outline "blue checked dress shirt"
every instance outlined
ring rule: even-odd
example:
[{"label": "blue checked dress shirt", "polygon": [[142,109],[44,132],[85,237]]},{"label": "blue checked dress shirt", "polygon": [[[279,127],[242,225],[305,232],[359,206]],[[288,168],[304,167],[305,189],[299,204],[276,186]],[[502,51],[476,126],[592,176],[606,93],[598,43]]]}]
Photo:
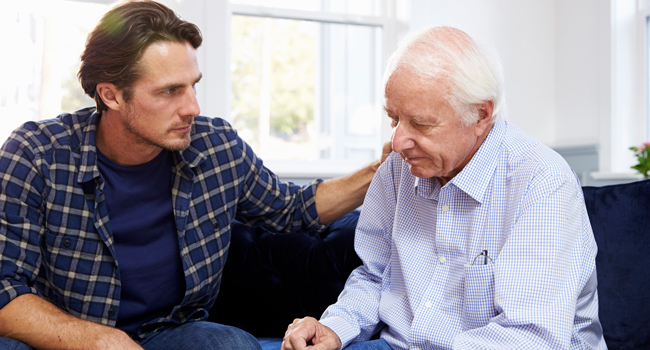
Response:
[{"label": "blue checked dress shirt", "polygon": [[[0,309],[21,294],[32,293],[41,295],[65,311],[80,318],[111,326],[115,325],[120,306],[120,280],[106,204],[104,198],[102,177],[97,166],[96,131],[99,116],[93,107],[70,114],[64,114],[55,119],[41,122],[30,122],[15,131],[0,151]],[[230,226],[234,219],[253,225],[268,225],[285,232],[314,231],[322,229],[315,207],[314,194],[320,179],[304,187],[281,183],[273,173],[266,169],[250,148],[226,121],[198,116],[194,120],[190,146],[183,151],[174,153],[174,165],[172,169],[172,198],[186,287],[183,300],[168,316],[150,322],[138,332],[142,337],[165,322],[182,323],[190,319],[203,320],[216,299],[230,242]]]},{"label": "blue checked dress shirt", "polygon": [[[320,322],[335,331],[344,345],[365,340],[382,327],[381,336],[394,349],[606,349],[599,320],[595,258],[597,249],[585,207],[581,188],[573,172],[560,156],[507,122],[498,120],[480,148],[463,170],[442,188],[436,178],[417,178],[410,174],[408,165],[394,152],[376,174],[366,197],[356,233],[355,247],[364,264],[351,274],[337,303],[327,309]],[[486,249],[489,259],[479,255]]]}]

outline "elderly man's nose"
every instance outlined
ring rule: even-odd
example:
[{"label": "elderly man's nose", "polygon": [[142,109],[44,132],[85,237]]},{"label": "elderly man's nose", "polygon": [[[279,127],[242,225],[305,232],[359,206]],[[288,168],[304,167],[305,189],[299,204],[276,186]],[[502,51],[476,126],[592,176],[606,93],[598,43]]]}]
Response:
[{"label": "elderly man's nose", "polygon": [[400,124],[393,128],[391,140],[392,142],[392,148],[395,153],[400,153],[404,150],[414,147],[414,142],[406,129]]}]

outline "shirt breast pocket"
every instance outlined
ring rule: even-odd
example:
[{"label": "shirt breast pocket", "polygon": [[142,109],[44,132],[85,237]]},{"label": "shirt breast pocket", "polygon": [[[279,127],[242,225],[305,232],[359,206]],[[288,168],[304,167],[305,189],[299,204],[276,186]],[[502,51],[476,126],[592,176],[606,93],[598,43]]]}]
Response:
[{"label": "shirt breast pocket", "polygon": [[[43,251],[43,262],[48,271],[48,277],[52,283],[50,286],[59,292],[65,291],[84,294],[87,292],[87,282],[81,282],[96,279],[97,272],[106,271],[101,267],[109,267],[108,271],[111,271],[112,264],[112,260],[104,256],[104,244],[99,236],[93,237],[90,235],[86,237],[57,233],[48,230],[45,235]],[[77,282],[69,284],[71,276]]]},{"label": "shirt breast pocket", "polygon": [[[58,265],[57,261],[61,258],[89,260],[95,260],[102,256],[104,248],[104,243],[98,235],[95,237],[85,237],[63,234],[47,231],[45,237],[46,246],[45,255],[48,261],[54,265]],[[65,266],[56,266],[59,268],[65,268]]]},{"label": "shirt breast pocket", "polygon": [[464,266],[465,277],[464,282],[464,291],[463,326],[463,331],[481,327],[487,325],[490,319],[498,314],[494,306],[494,291],[495,287],[494,274],[494,264],[490,263],[485,265],[476,265],[468,264]]}]

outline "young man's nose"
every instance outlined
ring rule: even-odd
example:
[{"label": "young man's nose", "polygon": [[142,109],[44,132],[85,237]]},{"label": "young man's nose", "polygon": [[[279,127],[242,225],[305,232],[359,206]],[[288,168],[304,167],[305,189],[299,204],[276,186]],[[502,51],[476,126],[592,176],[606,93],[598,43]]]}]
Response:
[{"label": "young man's nose", "polygon": [[188,89],[188,91],[186,92],[181,110],[181,116],[188,116],[195,117],[200,114],[200,107],[198,103],[194,89]]}]

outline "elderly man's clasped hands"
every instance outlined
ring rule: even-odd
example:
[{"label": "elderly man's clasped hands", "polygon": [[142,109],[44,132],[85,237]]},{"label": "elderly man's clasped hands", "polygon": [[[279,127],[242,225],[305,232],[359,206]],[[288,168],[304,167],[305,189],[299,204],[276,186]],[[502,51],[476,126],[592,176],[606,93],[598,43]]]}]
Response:
[{"label": "elderly man's clasped hands", "polygon": [[329,328],[321,324],[314,317],[307,317],[302,319],[295,319],[288,327],[284,337],[281,350],[299,350],[303,349],[324,350],[337,350],[341,349],[341,342],[338,336]]}]

